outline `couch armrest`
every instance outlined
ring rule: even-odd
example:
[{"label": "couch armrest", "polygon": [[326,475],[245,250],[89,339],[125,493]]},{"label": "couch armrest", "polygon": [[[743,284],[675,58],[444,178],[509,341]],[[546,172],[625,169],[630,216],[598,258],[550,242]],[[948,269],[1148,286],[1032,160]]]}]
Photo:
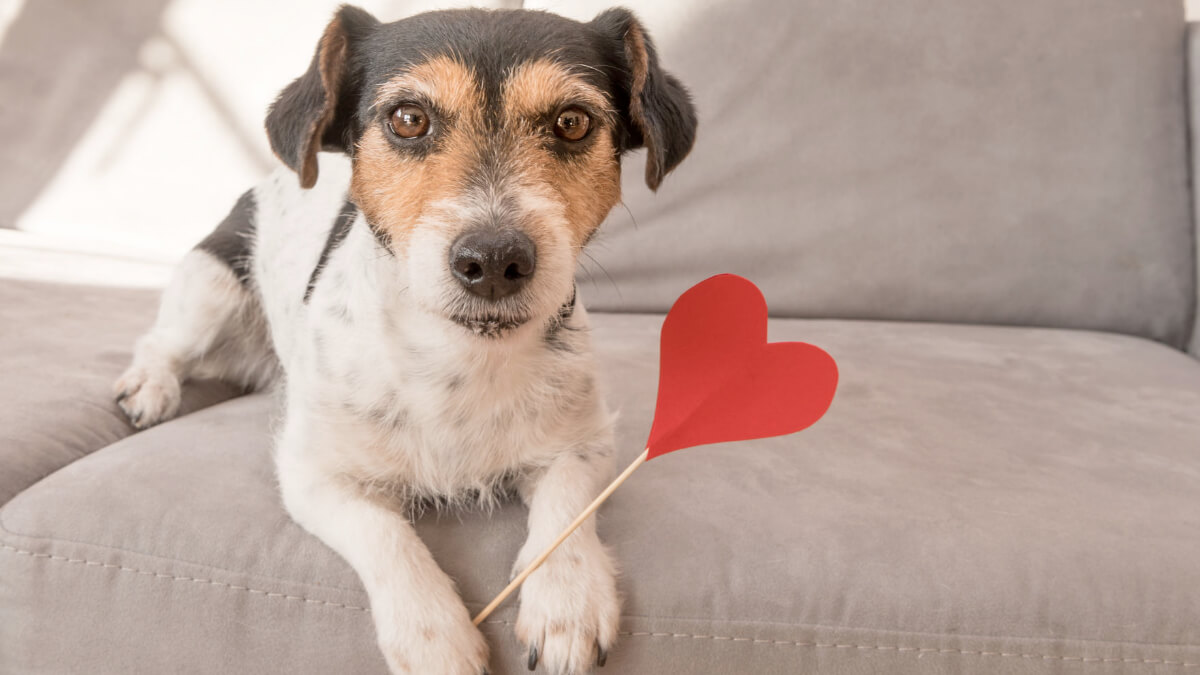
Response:
[{"label": "couch armrest", "polygon": [[[135,432],[113,402],[110,385],[130,361],[133,342],[152,322],[158,303],[158,290],[50,283],[25,279],[0,278],[0,407],[0,505],[39,480],[78,459]],[[184,396],[183,413],[210,405],[239,393],[231,387],[215,382],[189,387]]]}]

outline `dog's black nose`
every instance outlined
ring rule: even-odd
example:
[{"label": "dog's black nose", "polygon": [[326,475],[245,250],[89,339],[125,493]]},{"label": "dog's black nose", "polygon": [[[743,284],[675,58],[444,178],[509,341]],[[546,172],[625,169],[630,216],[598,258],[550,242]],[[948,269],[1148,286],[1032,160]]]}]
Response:
[{"label": "dog's black nose", "polygon": [[513,229],[486,229],[469,231],[456,239],[450,248],[449,262],[452,273],[462,286],[477,296],[490,300],[496,300],[516,293],[533,275],[536,265],[536,250],[534,244],[525,234]]}]

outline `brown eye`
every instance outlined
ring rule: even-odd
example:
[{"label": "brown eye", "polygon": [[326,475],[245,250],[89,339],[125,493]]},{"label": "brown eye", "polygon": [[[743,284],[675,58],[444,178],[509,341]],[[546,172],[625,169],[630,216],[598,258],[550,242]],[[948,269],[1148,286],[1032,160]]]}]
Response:
[{"label": "brown eye", "polygon": [[559,113],[555,125],[554,132],[556,136],[568,141],[579,141],[587,135],[590,127],[590,118],[586,112],[579,108],[569,107]]},{"label": "brown eye", "polygon": [[407,139],[417,138],[426,134],[429,128],[429,119],[423,109],[415,105],[405,104],[398,107],[391,115],[390,124],[392,130],[397,136]]}]

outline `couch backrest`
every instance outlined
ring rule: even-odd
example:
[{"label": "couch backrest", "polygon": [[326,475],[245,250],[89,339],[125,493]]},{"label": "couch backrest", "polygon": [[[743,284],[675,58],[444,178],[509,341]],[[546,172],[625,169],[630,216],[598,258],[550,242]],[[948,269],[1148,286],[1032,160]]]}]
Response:
[{"label": "couch backrest", "polygon": [[[715,272],[737,272],[760,283],[775,315],[992,323],[1097,329],[1150,337],[1181,348],[1190,337],[1196,300],[1195,257],[1188,176],[1182,0],[750,0],[640,0],[629,3],[655,35],[665,65],[690,86],[701,114],[700,136],[693,153],[653,196],[642,183],[642,155],[631,156],[625,168],[625,205],[615,209],[589,253],[603,269],[586,262],[580,285],[592,309],[621,311],[663,311],[687,286]],[[609,5],[607,0],[572,3],[525,2],[586,20]]]}]

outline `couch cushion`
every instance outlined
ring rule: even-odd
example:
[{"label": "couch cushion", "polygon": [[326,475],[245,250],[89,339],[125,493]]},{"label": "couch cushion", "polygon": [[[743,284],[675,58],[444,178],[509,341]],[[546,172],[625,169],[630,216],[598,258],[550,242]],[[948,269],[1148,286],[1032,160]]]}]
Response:
[{"label": "couch cushion", "polygon": [[[109,395],[111,384],[129,363],[134,339],[149,328],[157,307],[158,293],[150,290],[95,287],[0,279],[0,374],[0,398],[5,402],[0,408],[0,505],[56,469],[134,432]],[[234,390],[214,382],[190,388],[183,401],[184,413],[232,396]]]},{"label": "couch cushion", "polygon": [[[580,278],[593,309],[662,311],[696,279],[723,271],[754,277],[778,316],[924,320],[1088,328],[1148,336],[1181,347],[1188,336],[1195,297],[1187,160],[1183,4],[1178,0],[1058,0],[851,2],[820,0],[636,0],[627,4],[642,15],[659,44],[664,64],[691,87],[702,120],[695,150],[654,196],[642,183],[642,155],[631,157],[625,166],[624,207],[615,209],[589,252],[596,260]],[[611,4],[611,0],[525,3],[586,20]]]},{"label": "couch cushion", "polygon": [[[771,339],[802,339],[824,346],[839,359],[843,383],[827,418],[797,436],[682,451],[653,461],[627,482],[601,511],[600,529],[624,569],[622,636],[605,672],[628,673],[960,673],[1171,673],[1200,663],[1200,365],[1182,353],[1142,339],[1083,332],[864,322],[775,320]],[[0,671],[384,673],[359,583],[345,563],[288,519],[277,500],[270,458],[271,398],[257,396],[227,402],[124,440],[71,465],[11,501],[0,514]],[[502,586],[523,534],[524,509],[513,503],[492,513],[423,518],[418,530],[476,610]],[[661,317],[594,314],[602,376],[621,411],[619,452],[626,461],[638,452],[648,430],[656,380],[656,344]],[[486,623],[494,674],[525,671],[511,628],[516,606],[510,601]]]}]

